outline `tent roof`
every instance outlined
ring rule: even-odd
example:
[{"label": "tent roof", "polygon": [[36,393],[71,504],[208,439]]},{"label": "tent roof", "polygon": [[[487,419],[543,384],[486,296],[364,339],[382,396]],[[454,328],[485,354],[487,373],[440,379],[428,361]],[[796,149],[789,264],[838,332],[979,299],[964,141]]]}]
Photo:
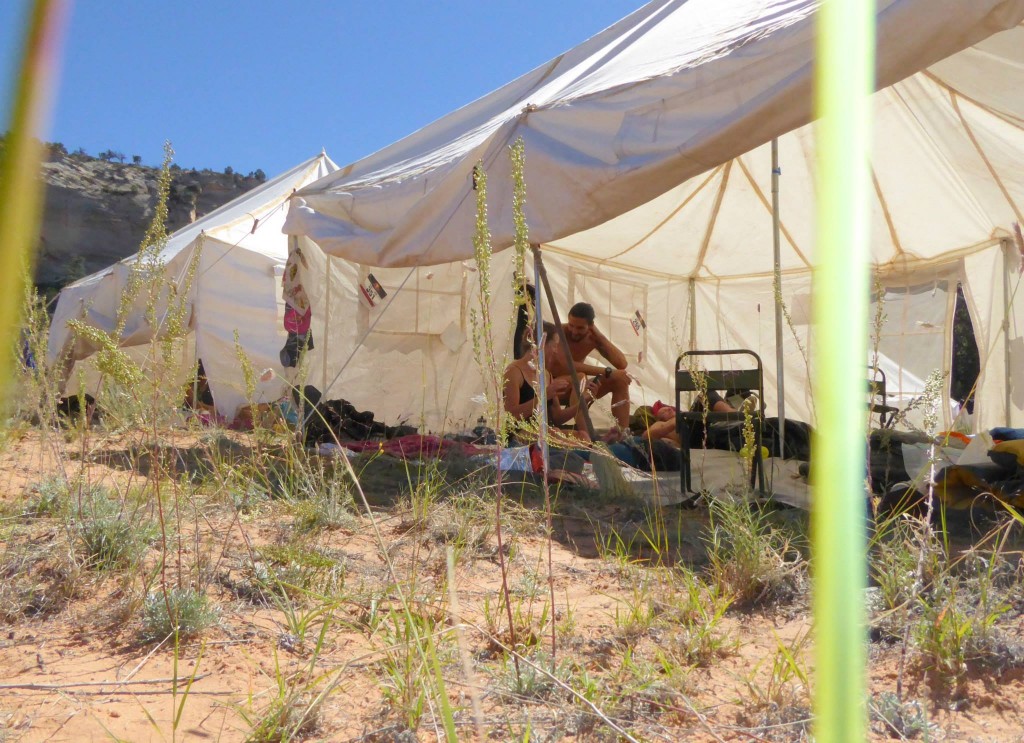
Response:
[{"label": "tent roof", "polygon": [[[287,232],[312,236],[327,252],[371,265],[408,266],[470,258],[475,220],[473,166],[482,161],[489,176],[489,218],[495,248],[510,246],[513,233],[508,145],[521,136],[526,146],[527,216],[531,239],[588,260],[606,261],[666,276],[714,277],[770,271],[770,250],[759,264],[719,245],[739,247],[770,236],[770,163],[766,141],[790,131],[780,144],[783,173],[784,269],[805,269],[812,253],[813,162],[812,94],[816,0],[655,0],[580,46],[397,143],[300,191],[285,226]],[[1024,88],[1024,0],[879,0],[877,86],[893,86],[876,95],[877,124],[874,163],[879,215],[872,237],[877,262],[927,258],[987,241],[1020,214],[1024,198],[1024,111],[1019,91]]]},{"label": "tent roof", "polygon": [[[339,168],[324,152],[303,162],[223,205],[170,235],[160,255],[161,262],[168,264],[179,254],[190,246],[204,232],[209,236],[233,244],[246,235],[252,233],[254,220],[264,219],[271,213],[281,208],[296,190],[334,172]],[[280,233],[268,232],[269,240],[247,240],[240,247],[270,255],[286,257],[285,241],[280,238]],[[81,288],[94,284],[109,274],[118,265],[131,265],[138,257],[133,254],[115,264],[69,284],[67,288]]]},{"label": "tent roof", "polygon": [[[873,262],[878,266],[903,268],[990,243],[992,239],[1008,236],[1008,228],[1024,211],[1024,89],[1024,25],[1005,32],[874,94],[875,130],[871,160],[873,212],[870,239]],[[650,202],[594,228],[554,242],[547,247],[576,257],[679,277],[710,278],[742,277],[772,273],[771,146],[766,143],[670,190]],[[813,256],[815,193],[815,136],[813,123],[779,137],[781,261],[784,270],[808,269]],[[752,241],[766,249],[749,250]],[[1012,82],[1016,96],[1006,86]]]}]

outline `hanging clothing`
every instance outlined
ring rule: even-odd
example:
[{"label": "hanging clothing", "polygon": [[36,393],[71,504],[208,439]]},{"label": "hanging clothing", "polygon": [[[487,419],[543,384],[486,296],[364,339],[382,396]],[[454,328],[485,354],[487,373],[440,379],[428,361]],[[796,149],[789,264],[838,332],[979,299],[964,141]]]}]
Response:
[{"label": "hanging clothing", "polygon": [[299,269],[308,270],[308,264],[301,250],[290,241],[289,252],[282,278],[283,297],[286,305],[294,309],[300,316],[308,313],[311,309],[309,299],[302,282],[302,275]]},{"label": "hanging clothing", "polygon": [[279,355],[282,367],[287,368],[297,367],[304,351],[314,347],[312,335],[310,331],[312,311],[308,296],[302,283],[302,274],[300,270],[308,270],[308,264],[301,250],[297,246],[297,241],[293,237],[289,242],[289,252],[282,278],[282,286],[285,309],[283,325],[288,334],[287,340]]}]

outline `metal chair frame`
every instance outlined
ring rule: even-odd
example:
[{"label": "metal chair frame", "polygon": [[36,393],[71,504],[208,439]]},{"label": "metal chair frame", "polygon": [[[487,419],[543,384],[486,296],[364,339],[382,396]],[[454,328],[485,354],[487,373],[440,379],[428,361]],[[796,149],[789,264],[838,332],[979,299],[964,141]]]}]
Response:
[{"label": "metal chair frame", "polygon": [[868,396],[867,406],[871,414],[878,413],[880,426],[884,429],[892,427],[895,422],[896,414],[900,412],[899,408],[887,404],[886,376],[883,370],[877,367],[868,365],[868,370],[874,375],[866,381]]},{"label": "metal chair frame", "polygon": [[[682,465],[680,469],[681,487],[683,493],[692,493],[691,450],[689,443],[691,423],[699,422],[706,424],[725,421],[744,421],[747,415],[744,411],[730,412],[711,412],[705,398],[705,411],[684,411],[681,404],[682,393],[746,389],[757,394],[758,406],[752,413],[755,432],[755,449],[753,453],[750,484],[752,489],[758,484],[761,495],[766,493],[764,466],[761,455],[762,443],[762,428],[765,417],[763,366],[758,353],[748,349],[686,351],[676,359],[675,378],[676,428],[680,438],[682,453]],[[754,368],[732,370],[715,370],[694,372],[688,360],[697,357],[720,357],[744,355],[752,357]]]}]

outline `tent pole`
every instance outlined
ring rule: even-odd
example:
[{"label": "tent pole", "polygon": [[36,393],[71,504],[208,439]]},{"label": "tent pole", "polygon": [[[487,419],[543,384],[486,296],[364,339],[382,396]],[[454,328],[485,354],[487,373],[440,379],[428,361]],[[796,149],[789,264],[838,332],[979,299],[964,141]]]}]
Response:
[{"label": "tent pole", "polygon": [[193,304],[191,309],[190,324],[192,327],[194,346],[192,398],[192,410],[194,414],[198,414],[198,388],[199,384],[198,379],[199,360],[198,339],[198,326],[196,320],[196,305],[200,296],[200,284],[202,276],[202,271],[197,271],[195,278],[195,290]]},{"label": "tent pole", "polygon": [[331,298],[332,274],[331,256],[325,252],[326,272],[326,284],[323,323],[324,328],[322,342],[322,393],[326,394],[327,390],[326,388],[328,376],[328,357],[330,330],[329,325],[331,314]]},{"label": "tent pole", "polygon": [[[592,441],[596,440],[596,433],[589,414],[589,410],[583,401],[581,386],[576,370],[575,363],[570,353],[568,344],[542,259],[539,245],[532,242],[531,246],[535,263],[535,269],[544,287],[551,310],[552,315],[571,375],[571,379],[576,395],[578,409],[581,413],[589,436]],[[538,291],[538,307],[540,297]]]},{"label": "tent pole", "polygon": [[697,350],[696,345],[696,318],[695,301],[696,297],[695,288],[695,279],[690,277],[688,286],[689,302],[689,341],[688,345],[690,351]]},{"label": "tent pole", "polygon": [[[542,316],[543,301],[540,292],[536,288],[540,286],[541,276],[541,263],[539,257],[539,249],[535,248],[534,259],[534,304],[536,347],[538,351],[538,376],[539,386],[538,395],[539,399],[538,403],[542,405],[542,413],[539,417],[539,440],[542,457],[542,471],[546,483],[550,468],[548,444],[548,418],[546,412],[547,388],[546,360],[543,342],[544,338]],[[521,282],[525,284],[525,277],[521,277]]]},{"label": "tent pole", "polygon": [[[1010,310],[1011,292],[1010,285],[1011,257],[1010,251],[1012,247],[1010,240],[1005,238],[1000,241],[1002,246],[1004,263],[1002,274],[1003,278],[1003,318],[1002,327],[1004,346],[1004,426],[1011,427],[1011,394],[1010,390],[1011,370],[1010,345]],[[975,402],[977,406],[977,392]]]},{"label": "tent pole", "polygon": [[782,293],[780,221],[779,192],[779,183],[781,172],[778,155],[778,138],[773,138],[771,143],[772,169],[771,183],[773,215],[773,239],[774,287],[776,360],[777,366],[777,406],[779,422],[779,436],[780,440],[779,455],[785,457],[785,393],[784,370]]}]

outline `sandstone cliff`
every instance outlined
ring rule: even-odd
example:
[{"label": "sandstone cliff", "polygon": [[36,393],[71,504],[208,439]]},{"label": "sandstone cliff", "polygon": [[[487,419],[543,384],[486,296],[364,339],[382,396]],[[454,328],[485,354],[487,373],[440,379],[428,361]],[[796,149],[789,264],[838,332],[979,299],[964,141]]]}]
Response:
[{"label": "sandstone cliff", "polygon": [[[44,164],[45,200],[39,247],[37,251],[36,282],[43,291],[52,292],[70,281],[91,273],[136,252],[153,215],[159,170],[153,167],[94,158],[79,153],[68,155],[58,150],[51,155],[51,161]],[[260,184],[265,179],[261,170],[246,176],[237,173],[172,167],[172,184],[169,202],[168,233],[172,232]]]}]

